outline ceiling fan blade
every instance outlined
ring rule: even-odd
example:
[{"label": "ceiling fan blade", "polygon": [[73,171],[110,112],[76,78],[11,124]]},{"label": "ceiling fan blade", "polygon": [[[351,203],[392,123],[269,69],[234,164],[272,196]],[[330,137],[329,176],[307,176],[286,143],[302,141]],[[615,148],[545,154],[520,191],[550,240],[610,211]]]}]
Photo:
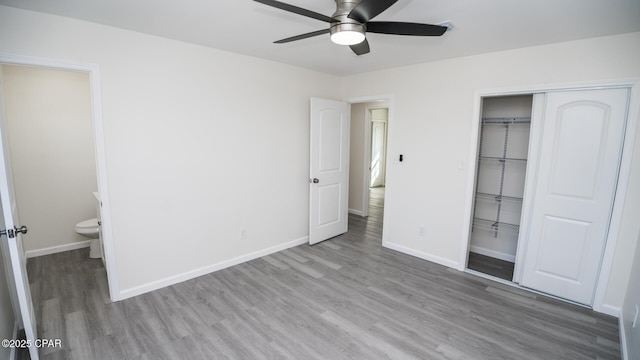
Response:
[{"label": "ceiling fan blade", "polygon": [[365,40],[358,44],[354,45],[350,45],[351,50],[358,56],[366,54],[370,52],[370,49],[369,44],[366,38],[365,39]]},{"label": "ceiling fan blade", "polygon": [[274,42],[274,43],[279,44],[286,43],[294,41],[308,38],[324,34],[327,34],[331,31],[328,29],[322,29],[324,30],[320,30],[295,36],[279,40]]},{"label": "ceiling fan blade", "polygon": [[292,5],[273,0],[254,0],[254,1],[270,6],[297,14],[312,18],[330,23],[335,21],[334,19],[328,16],[305,9]]},{"label": "ceiling fan blade", "polygon": [[348,17],[361,23],[365,23],[367,22],[381,13],[398,1],[396,0],[362,0],[352,9],[348,16]]},{"label": "ceiling fan blade", "polygon": [[441,36],[447,31],[447,27],[438,25],[416,23],[398,22],[370,22],[366,24],[366,32],[399,35],[422,36]]}]

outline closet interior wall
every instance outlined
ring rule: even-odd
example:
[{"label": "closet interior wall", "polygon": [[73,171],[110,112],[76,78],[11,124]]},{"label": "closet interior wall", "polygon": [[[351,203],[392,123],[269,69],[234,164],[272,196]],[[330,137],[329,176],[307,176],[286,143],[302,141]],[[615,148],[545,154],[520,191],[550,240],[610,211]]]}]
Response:
[{"label": "closet interior wall", "polygon": [[515,262],[518,240],[529,145],[529,138],[533,95],[483,98],[478,157],[476,173],[476,187],[473,220],[469,251],[475,253],[510,262]]}]

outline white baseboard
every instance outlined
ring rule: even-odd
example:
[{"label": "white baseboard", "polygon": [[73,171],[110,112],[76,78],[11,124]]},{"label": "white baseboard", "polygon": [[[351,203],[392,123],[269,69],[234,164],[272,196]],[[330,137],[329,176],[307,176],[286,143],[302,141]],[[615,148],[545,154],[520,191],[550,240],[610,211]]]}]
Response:
[{"label": "white baseboard", "polygon": [[117,298],[118,300],[122,300],[136,296],[185,281],[201,276],[255,259],[293,247],[303,244],[308,243],[309,239],[307,236],[285,243],[251,253],[243,255],[218,263],[206,266],[180,274],[128,289],[122,290]]},{"label": "white baseboard", "polygon": [[592,307],[594,311],[598,312],[618,318],[622,317],[622,312],[620,307],[618,307],[606,304],[601,304],[603,305],[597,306],[595,303],[593,307]]},{"label": "white baseboard", "polygon": [[470,251],[478,254],[487,256],[499,259],[510,262],[515,262],[515,255],[511,255],[506,253],[496,251],[472,245],[471,247],[470,245]]},{"label": "white baseboard", "polygon": [[354,209],[349,208],[348,211],[348,213],[360,216],[364,216],[364,212],[360,210]]},{"label": "white baseboard", "polygon": [[91,240],[82,241],[66,244],[45,248],[25,251],[26,258],[30,258],[42,256],[57,253],[89,247]]},{"label": "white baseboard", "polygon": [[382,246],[387,248],[407,254],[415,257],[442,265],[448,267],[458,269],[458,262],[452,260],[437,256],[427,253],[418,251],[398,244],[383,241]]}]

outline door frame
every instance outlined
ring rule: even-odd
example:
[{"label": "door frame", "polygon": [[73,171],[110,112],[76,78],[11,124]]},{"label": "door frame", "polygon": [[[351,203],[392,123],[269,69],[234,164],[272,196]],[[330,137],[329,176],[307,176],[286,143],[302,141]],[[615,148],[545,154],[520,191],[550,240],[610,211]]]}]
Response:
[{"label": "door frame", "polygon": [[[369,197],[368,188],[369,190],[370,172],[369,168],[371,152],[371,130],[370,126],[371,118],[370,109],[381,108],[388,108],[386,151],[385,155],[387,160],[387,169],[392,158],[389,154],[393,154],[394,147],[392,141],[393,127],[394,123],[393,119],[395,115],[394,98],[393,94],[382,94],[384,95],[355,97],[342,100],[350,104],[365,103],[380,101],[386,101],[386,106],[374,107],[365,107],[365,121],[369,123],[369,126],[364,126],[365,130],[364,153],[364,162],[363,193],[363,216],[368,216]],[[382,235],[382,245],[385,246],[388,238],[386,227],[384,225],[386,221],[387,209],[389,196],[393,191],[393,181],[388,176],[389,172],[386,170],[385,197],[383,214]],[[393,160],[394,163],[398,160]]]},{"label": "door frame", "polygon": [[[459,256],[458,270],[466,271],[470,242],[471,218],[473,213],[475,182],[479,141],[480,120],[482,111],[482,101],[484,97],[519,95],[534,95],[547,92],[620,88],[629,88],[630,92],[625,133],[611,218],[592,306],[593,310],[610,315],[618,317],[621,309],[604,303],[619,234],[624,205],[631,169],[631,164],[635,140],[635,136],[640,114],[640,78],[619,79],[536,85],[476,90],[474,96],[473,115],[471,120],[470,151],[468,162],[469,166],[464,214],[466,220],[463,224],[462,231],[462,244]],[[525,185],[525,197],[522,218],[528,215],[526,208],[528,204],[527,199],[531,186]],[[538,144],[534,142],[530,144],[529,154],[535,153]],[[516,261],[524,256],[519,250]],[[520,273],[516,272],[513,277],[518,278]],[[526,183],[530,182],[528,171]],[[525,246],[519,243],[518,248]],[[536,106],[534,101],[534,112]]]},{"label": "door frame", "polygon": [[89,74],[90,84],[90,95],[92,106],[91,108],[94,132],[94,139],[98,192],[100,197],[104,254],[110,297],[113,302],[121,299],[118,281],[117,270],[111,223],[111,211],[110,207],[106,163],[105,139],[102,112],[102,103],[100,71],[99,65],[95,64],[68,62],[54,59],[6,54],[0,53],[0,64],[5,65],[27,66],[57,70],[82,72]]},{"label": "door frame", "polygon": [[[371,174],[371,154],[372,148],[371,139],[372,115],[371,111],[378,109],[387,109],[389,113],[389,105],[388,104],[384,106],[365,106],[364,146],[364,157],[363,172],[364,176],[362,185],[363,191],[362,217],[368,217],[369,197],[369,193]],[[386,160],[388,145],[388,139],[389,115],[387,115],[387,121],[385,139],[385,158]],[[385,164],[385,185],[386,183],[386,162]],[[376,99],[379,100],[387,101],[387,99]]]}]

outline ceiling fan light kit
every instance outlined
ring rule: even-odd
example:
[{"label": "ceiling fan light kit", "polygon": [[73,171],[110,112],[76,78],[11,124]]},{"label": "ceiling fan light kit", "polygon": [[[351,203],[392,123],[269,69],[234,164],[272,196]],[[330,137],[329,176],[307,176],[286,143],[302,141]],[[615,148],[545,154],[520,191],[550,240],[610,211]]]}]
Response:
[{"label": "ceiling fan light kit", "polygon": [[330,37],[333,42],[339,45],[355,45],[360,43],[365,40],[365,29],[364,25],[359,24],[343,23],[337,23],[336,25],[332,25],[330,29]]},{"label": "ceiling fan light kit", "polygon": [[361,55],[371,52],[366,37],[366,32],[395,35],[424,36],[440,36],[447,31],[447,27],[439,25],[399,22],[372,22],[371,20],[397,2],[397,0],[336,0],[337,10],[331,17],[292,5],[273,0],[254,0],[254,1],[293,13],[329,23],[329,29],[324,29],[279,40],[274,42],[279,44],[308,38],[328,33],[333,42],[340,45],[349,45],[352,51],[357,55]]}]

